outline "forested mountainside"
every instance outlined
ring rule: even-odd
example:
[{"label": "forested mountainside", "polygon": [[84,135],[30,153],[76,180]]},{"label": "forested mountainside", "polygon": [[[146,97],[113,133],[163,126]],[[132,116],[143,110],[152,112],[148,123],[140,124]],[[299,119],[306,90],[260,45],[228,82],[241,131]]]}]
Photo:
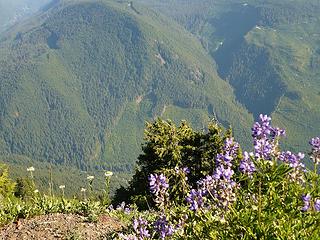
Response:
[{"label": "forested mountainside", "polygon": [[319,36],[319,18],[320,4],[316,1],[228,1],[189,0],[157,1],[72,0],[55,1],[43,6],[37,14],[2,33],[0,45],[0,157],[15,166],[16,172],[23,166],[43,162],[42,168],[48,163],[84,170],[95,171],[102,169],[125,172],[132,170],[140,150],[145,122],[160,117],[176,120],[187,119],[198,129],[204,128],[213,117],[226,127],[232,126],[239,141],[248,146],[250,124],[259,113],[271,114],[275,123],[291,132],[285,142],[286,147],[292,150],[307,150],[306,139],[313,137],[320,127],[319,67],[320,63]]},{"label": "forested mountainside", "polygon": [[248,129],[253,117],[235,99],[231,85],[218,76],[214,63],[196,38],[173,21],[140,5],[106,0],[104,1],[65,1],[53,4],[41,13],[25,22],[10,29],[2,39],[0,45],[0,152],[4,159],[14,156],[20,159],[27,158],[29,164],[33,161],[76,167],[83,170],[106,168],[115,171],[130,171],[140,151],[145,121],[161,117],[175,120],[188,119],[200,130],[214,117],[225,126],[233,125],[237,137],[246,142],[251,132],[243,130]]},{"label": "forested mountainside", "polygon": [[303,1],[299,0],[289,1],[279,1],[269,0],[265,1],[207,0],[167,0],[161,1],[153,0],[149,1],[141,0],[138,1],[157,11],[161,12],[174,19],[195,35],[201,41],[202,45],[216,62],[219,76],[231,84],[237,99],[256,117],[260,112],[272,114],[275,123],[286,127],[287,131],[291,133],[287,142],[291,149],[299,148],[304,150],[306,146],[302,139],[307,139],[314,135],[320,129],[320,110],[318,106],[320,101],[320,94],[319,90],[320,84],[320,50],[319,46],[320,38],[320,4],[319,0]]}]

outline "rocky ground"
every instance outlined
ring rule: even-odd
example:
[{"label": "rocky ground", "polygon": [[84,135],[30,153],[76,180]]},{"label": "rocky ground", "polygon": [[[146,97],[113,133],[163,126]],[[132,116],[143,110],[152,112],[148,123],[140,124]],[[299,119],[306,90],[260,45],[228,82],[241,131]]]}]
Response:
[{"label": "rocky ground", "polygon": [[72,214],[54,214],[50,215],[40,216],[29,219],[22,219],[1,228],[0,239],[3,240],[12,240],[49,239],[88,239],[113,239],[110,235],[111,232],[121,230],[122,225],[115,219],[105,215],[100,216],[96,222],[88,222],[83,216]]}]

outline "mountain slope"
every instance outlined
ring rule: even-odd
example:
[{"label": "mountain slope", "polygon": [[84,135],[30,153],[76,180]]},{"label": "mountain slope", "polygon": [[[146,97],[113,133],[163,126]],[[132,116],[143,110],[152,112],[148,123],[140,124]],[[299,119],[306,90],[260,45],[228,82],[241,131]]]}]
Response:
[{"label": "mountain slope", "polygon": [[318,105],[320,99],[319,90],[320,76],[319,72],[320,10],[320,3],[316,0],[307,1],[295,0],[277,1],[273,0],[263,1],[250,0],[246,1],[226,0],[211,1],[207,0],[165,0],[161,1],[153,0],[149,1],[138,0],[153,9],[172,17],[198,38],[217,65],[219,76],[231,84],[237,99],[256,117],[261,112],[272,114],[275,123],[284,127],[290,132],[286,147],[296,150],[307,150],[307,139],[319,134],[320,122],[320,111]]},{"label": "mountain slope", "polygon": [[131,170],[140,148],[145,121],[154,119],[159,116],[173,118],[177,120],[184,118],[191,120],[199,129],[214,116],[227,127],[230,123],[245,143],[248,139],[249,131],[244,133],[243,129],[249,129],[252,119],[246,110],[234,99],[231,85],[219,78],[212,61],[196,38],[175,23],[150,10],[139,5],[131,5],[126,2],[106,1],[64,1],[47,9],[36,17],[10,30],[2,40],[0,46],[0,152],[3,156],[15,154],[31,158],[35,160],[78,167],[85,170],[90,169],[107,168],[117,171],[126,171]]}]

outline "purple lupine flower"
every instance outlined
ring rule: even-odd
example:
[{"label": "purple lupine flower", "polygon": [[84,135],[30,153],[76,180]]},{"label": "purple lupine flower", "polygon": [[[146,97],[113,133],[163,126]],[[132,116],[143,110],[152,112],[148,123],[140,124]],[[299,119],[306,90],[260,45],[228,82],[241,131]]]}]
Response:
[{"label": "purple lupine flower", "polygon": [[289,151],[285,151],[287,152],[282,152],[279,157],[279,160],[283,161],[283,162],[288,164],[289,166],[293,168],[304,167],[304,165],[301,161],[305,156],[304,154],[299,152],[297,155],[296,155]]},{"label": "purple lupine flower", "polygon": [[252,131],[252,135],[254,142],[255,156],[257,159],[261,158],[267,160],[271,160],[273,156],[276,156],[277,152],[278,141],[277,138],[281,136],[285,136],[285,130],[283,130],[279,128],[273,128],[270,123],[271,119],[271,118],[266,115],[261,114],[259,118],[260,118],[260,121],[255,123],[253,126]]},{"label": "purple lupine flower", "polygon": [[207,195],[209,191],[215,187],[216,183],[215,179],[211,176],[209,175],[207,176],[203,179],[202,179],[197,182],[199,190],[200,188],[201,190],[203,195]]},{"label": "purple lupine flower", "polygon": [[204,198],[202,190],[197,189],[199,190],[192,189],[190,192],[190,193],[186,199],[186,200],[190,205],[191,203],[190,209],[194,211],[196,211],[204,206]]},{"label": "purple lupine flower", "polygon": [[185,167],[182,169],[185,174],[189,174],[190,173],[190,169],[187,167]]},{"label": "purple lupine flower", "polygon": [[301,210],[304,212],[308,211],[308,210],[310,207],[311,195],[309,194],[305,195],[304,196],[303,194],[302,199],[304,203],[304,205]]},{"label": "purple lupine flower", "polygon": [[[227,208],[228,205],[236,200],[235,190],[237,186],[236,182],[233,181],[232,178],[234,174],[233,167],[234,160],[238,157],[239,149],[239,143],[235,142],[233,138],[227,138],[224,145],[223,149],[223,153],[217,154],[216,161],[216,167],[214,172],[212,176],[207,176],[203,179],[197,182],[198,186],[198,190],[192,190],[192,191],[187,200],[190,204],[192,202],[191,209],[196,210],[199,204],[196,200],[199,194],[201,194],[201,203],[203,206],[203,199],[207,200],[211,199],[215,203],[217,207],[223,208]],[[202,198],[203,196],[209,198]]]},{"label": "purple lupine flower", "polygon": [[312,138],[309,143],[310,143],[310,145],[314,148],[312,149],[319,150],[320,150],[320,137],[314,137],[316,138]]},{"label": "purple lupine flower", "polygon": [[227,138],[225,141],[224,147],[223,148],[224,152],[228,152],[229,154],[229,156],[236,157],[238,153],[238,151],[240,147],[239,142],[238,144],[235,140],[234,142],[234,138],[230,137],[232,138]]},{"label": "purple lupine flower", "polygon": [[263,138],[261,139],[256,139],[254,140],[254,144],[255,156],[257,159],[260,158],[267,160],[271,160],[272,154],[274,149],[274,145],[273,144],[269,139]]},{"label": "purple lupine flower", "polygon": [[315,162],[313,163],[320,164],[320,137],[314,137],[316,138],[312,138],[309,143],[312,146],[311,159]]},{"label": "purple lupine flower", "polygon": [[154,224],[156,232],[159,234],[161,239],[165,239],[165,238],[173,235],[174,231],[174,230],[173,226],[169,224],[165,216],[161,216]]},{"label": "purple lupine flower", "polygon": [[244,153],[244,157],[242,161],[240,163],[239,170],[243,173],[249,176],[252,176],[253,172],[257,171],[256,170],[255,166],[253,162],[250,158],[253,154],[254,153],[249,153],[245,151]]},{"label": "purple lupine flower", "polygon": [[151,174],[149,178],[149,183],[151,192],[156,195],[164,189],[168,189],[169,185],[167,182],[167,180],[164,174],[159,174],[161,175],[155,174]]},{"label": "purple lupine flower", "polygon": [[138,219],[134,219],[133,222],[133,227],[135,232],[138,236],[139,240],[143,240],[145,238],[151,237],[150,236],[148,229],[147,230],[148,223],[147,221],[140,217]]},{"label": "purple lupine flower", "polygon": [[167,196],[168,198],[168,194],[167,190],[169,187],[169,185],[166,178],[164,174],[159,174],[161,175],[155,174],[151,174],[149,177],[149,183],[151,194],[152,192],[155,196],[155,201],[160,207],[164,206]]},{"label": "purple lupine flower", "polygon": [[302,162],[302,158],[303,159],[305,155],[303,153],[299,153],[296,155],[289,151],[285,151],[287,152],[282,152],[279,156],[279,160],[287,164],[294,169],[289,173],[289,180],[293,182],[298,182],[303,183],[304,181],[304,176],[305,166]]},{"label": "purple lupine flower", "polygon": [[223,208],[227,208],[228,205],[236,200],[235,189],[237,185],[232,179],[234,174],[233,167],[234,160],[238,157],[239,149],[239,143],[235,142],[233,138],[227,138],[224,145],[223,149],[223,153],[217,155],[216,160],[216,167],[214,172],[212,176],[208,176],[204,179],[198,182],[198,187],[202,190],[204,195],[209,195],[215,203],[217,207]]},{"label": "purple lupine flower", "polygon": [[215,173],[213,174],[213,178],[217,179],[226,180],[224,179],[230,180],[232,177],[234,173],[234,171],[229,167],[225,168],[225,167],[221,165],[219,166],[215,169]]},{"label": "purple lupine flower", "polygon": [[233,157],[227,154],[217,154],[216,160],[218,165],[222,165],[222,164],[226,166],[231,167],[232,165],[232,163]]},{"label": "purple lupine flower", "polygon": [[216,207],[226,209],[229,205],[236,201],[236,195],[235,190],[237,186],[236,182],[232,181],[228,181],[224,182],[220,180],[215,182],[216,186],[215,188],[210,189],[205,192],[205,195],[212,198],[212,200]]},{"label": "purple lupine flower", "polygon": [[277,127],[276,128],[272,128],[270,135],[273,140],[278,137],[285,136],[286,134],[286,133],[284,129],[281,129]]},{"label": "purple lupine flower", "polygon": [[235,190],[237,186],[236,182],[232,180],[232,175],[233,177],[234,171],[230,167],[226,167],[220,164],[215,170],[214,174],[211,176],[207,176],[203,179],[198,182],[198,187],[202,192],[203,195],[213,198],[212,200],[214,201],[217,207],[223,208],[227,208],[228,205],[236,200]]},{"label": "purple lupine flower", "polygon": [[314,205],[315,210],[318,212],[320,211],[320,199],[316,199]]},{"label": "purple lupine flower", "polygon": [[271,118],[266,115],[264,115],[260,114],[259,119],[260,117],[260,122],[258,122],[254,123],[252,130],[252,136],[255,138],[266,138],[271,134],[272,128],[270,124]]},{"label": "purple lupine flower", "polygon": [[232,167],[233,161],[233,160],[237,158],[239,148],[239,144],[235,141],[234,142],[234,138],[227,138],[225,141],[225,143],[223,149],[223,153],[217,154],[216,161],[218,165],[222,165],[230,167]]}]

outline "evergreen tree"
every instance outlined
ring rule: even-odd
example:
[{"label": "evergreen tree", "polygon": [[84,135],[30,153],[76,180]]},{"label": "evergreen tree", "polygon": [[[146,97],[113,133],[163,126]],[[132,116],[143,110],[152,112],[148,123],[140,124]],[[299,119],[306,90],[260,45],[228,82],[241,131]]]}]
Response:
[{"label": "evergreen tree", "polygon": [[195,186],[197,181],[206,175],[212,173],[214,165],[212,162],[217,154],[222,152],[225,139],[231,136],[231,130],[225,131],[215,122],[211,122],[208,127],[207,131],[195,131],[186,121],[182,121],[178,127],[173,122],[159,119],[152,123],[147,123],[145,131],[145,142],[142,147],[143,152],[138,158],[138,166],[128,188],[121,188],[117,190],[114,200],[114,202],[128,201],[136,203],[140,208],[146,208],[148,204],[152,204],[149,188],[149,180],[150,175],[160,172],[165,172],[172,186],[179,186],[169,190],[170,196],[174,196],[176,201],[183,201],[184,197],[182,193],[185,179],[187,177],[190,184]]}]

